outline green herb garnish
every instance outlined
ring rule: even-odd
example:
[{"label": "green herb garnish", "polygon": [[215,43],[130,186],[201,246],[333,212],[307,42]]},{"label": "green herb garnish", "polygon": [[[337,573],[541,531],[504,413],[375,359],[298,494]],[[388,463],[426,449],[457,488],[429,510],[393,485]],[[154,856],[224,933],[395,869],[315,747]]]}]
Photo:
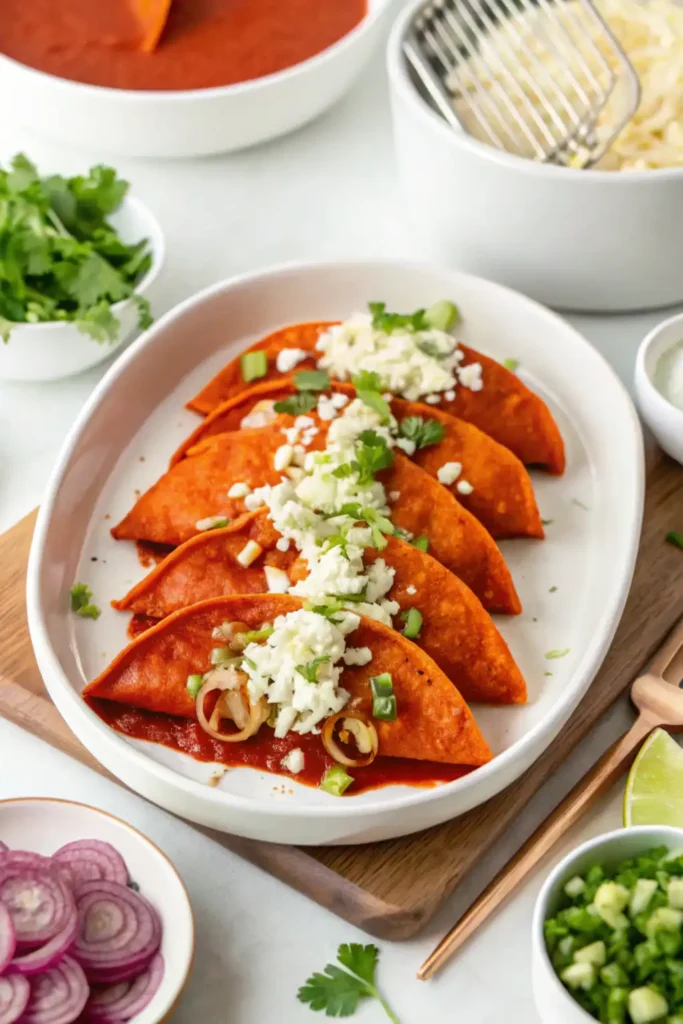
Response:
[{"label": "green herb garnish", "polygon": [[397,703],[393,688],[393,681],[390,673],[382,673],[381,675],[371,678],[370,683],[373,700],[373,708],[372,713],[374,718],[393,722],[397,717]]},{"label": "green herb garnish", "polygon": [[296,670],[308,683],[317,683],[318,679],[318,670],[321,665],[331,660],[329,655],[315,657],[310,663],[302,665],[296,666]]},{"label": "green herb garnish", "polygon": [[541,521],[543,525],[550,525],[555,521],[552,519],[548,519],[542,518]]},{"label": "green herb garnish", "polygon": [[460,319],[460,314],[458,309],[455,304],[447,300],[440,300],[430,306],[426,311],[424,317],[429,327],[446,332],[450,330]]},{"label": "green herb garnish", "polygon": [[77,583],[72,586],[70,593],[71,603],[71,610],[80,616],[86,618],[96,619],[100,616],[101,612],[100,608],[92,602],[93,595],[91,589],[85,584],[81,583]]},{"label": "green herb garnish", "polygon": [[386,439],[372,430],[365,430],[360,435],[355,447],[360,484],[370,483],[374,480],[376,473],[393,465],[394,457],[392,450],[388,446]]},{"label": "green herb garnish", "polygon": [[312,391],[302,391],[285,399],[275,402],[273,407],[276,413],[287,414],[294,416],[305,414],[312,410],[317,404],[317,397]]},{"label": "green herb garnish", "polygon": [[561,658],[565,656],[571,651],[570,647],[565,649],[554,649],[550,650],[545,653],[545,658],[548,660],[552,660]]},{"label": "green herb garnish", "polygon": [[263,350],[244,352],[240,357],[240,364],[243,380],[247,383],[265,377],[268,371],[268,361],[266,352]]},{"label": "green herb garnish", "polygon": [[402,632],[404,636],[410,639],[414,639],[418,638],[422,628],[423,618],[419,610],[413,607],[401,613],[401,617],[405,622],[405,627]]},{"label": "green herb garnish", "polygon": [[351,463],[343,464],[332,471],[332,475],[336,478],[343,479],[348,477],[359,471],[359,466],[357,462],[353,462]]},{"label": "green herb garnish", "polygon": [[556,592],[558,589],[558,587],[556,586],[552,586],[549,588],[549,592],[552,593]]},{"label": "green herb garnish", "polygon": [[426,318],[426,309],[419,309],[412,313],[408,314],[391,313],[386,311],[386,304],[382,302],[371,302],[367,305],[372,316],[372,326],[376,329],[390,334],[398,330],[408,331],[412,333],[429,329],[430,325]]},{"label": "green herb garnish", "polygon": [[399,1024],[398,1019],[376,988],[375,977],[379,953],[377,946],[353,943],[340,945],[337,955],[341,968],[334,964],[327,964],[323,973],[314,973],[298,991],[298,999],[317,1011],[324,1010],[329,1017],[345,1017],[355,1013],[361,1001],[368,998],[377,999],[392,1023]]},{"label": "green herb garnish", "polygon": [[671,531],[666,534],[665,540],[669,543],[683,550],[683,534],[676,531]]},{"label": "green herb garnish", "polygon": [[[128,190],[128,182],[118,179],[115,170],[98,164],[85,176],[66,178],[57,175],[41,178],[36,168],[22,153],[14,157],[8,171],[0,167],[0,338],[7,343],[15,324],[68,321],[98,342],[110,343],[117,339],[119,324],[111,309],[112,304],[132,297],[136,286],[151,268],[152,257],[147,239],[129,245],[124,243],[106,218],[118,209]],[[140,329],[145,329],[152,321],[149,302],[138,294],[135,298]]]},{"label": "green herb garnish", "polygon": [[330,388],[330,378],[328,372],[324,370],[308,370],[298,372],[294,377],[294,384],[298,391],[308,391],[319,392]]},{"label": "green herb garnish", "polygon": [[[349,787],[354,781],[353,777],[349,775],[342,766],[337,764],[329,768],[325,773],[320,783],[320,788],[334,796],[341,796]],[[304,1001],[308,1001],[301,998],[301,989],[298,997]],[[313,1010],[320,1007],[312,1006]]]},{"label": "green herb garnish", "polygon": [[519,366],[519,360],[515,358],[507,358],[502,361],[502,365],[507,369],[513,372],[516,371]]},{"label": "green herb garnish", "polygon": [[398,434],[414,443],[417,450],[441,442],[445,435],[445,428],[441,422],[435,419],[425,420],[421,417],[408,417],[401,422]]},{"label": "green herb garnish", "polygon": [[258,643],[269,638],[273,633],[275,629],[271,626],[265,626],[258,630],[245,631],[241,635],[244,644],[246,645],[250,643]]},{"label": "green herb garnish", "polygon": [[203,677],[199,674],[192,674],[188,676],[186,686],[188,692],[193,699],[196,699],[203,684]]},{"label": "green herb garnish", "polygon": [[345,609],[343,603],[338,598],[327,598],[324,604],[314,604],[309,600],[305,600],[303,606],[305,610],[314,612],[323,616],[334,622],[339,621],[333,617]]},{"label": "green herb garnish", "polygon": [[429,542],[428,538],[424,534],[412,539],[410,542],[413,546],[426,553],[429,549]]},{"label": "green herb garnish", "polygon": [[383,424],[389,423],[391,416],[390,406],[381,393],[381,384],[379,376],[374,372],[363,371],[351,379],[356,391],[357,397],[366,405],[378,413]]}]

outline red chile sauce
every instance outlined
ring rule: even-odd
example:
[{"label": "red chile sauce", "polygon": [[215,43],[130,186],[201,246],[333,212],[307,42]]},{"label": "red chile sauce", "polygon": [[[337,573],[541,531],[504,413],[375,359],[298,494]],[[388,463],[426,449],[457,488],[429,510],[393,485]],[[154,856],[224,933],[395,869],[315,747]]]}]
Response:
[{"label": "red chile sauce", "polygon": [[136,90],[186,90],[225,86],[258,78],[289,68],[321,52],[349,33],[365,16],[368,0],[174,0],[157,49],[150,55],[137,50],[141,32],[129,0],[2,0],[0,7],[0,53],[39,70],[74,81],[114,88]]},{"label": "red chile sauce", "polygon": [[[335,762],[326,753],[319,736],[289,734],[283,739],[275,739],[270,728],[262,728],[258,735],[240,744],[221,743],[208,736],[196,722],[132,708],[101,699],[90,699],[88,704],[102,720],[117,731],[132,738],[154,742],[186,754],[199,761],[214,762],[230,767],[247,766],[274,773],[273,785],[281,784],[285,776],[311,786],[318,786],[323,774]],[[348,792],[356,794],[383,786],[402,784],[427,787],[459,778],[471,772],[471,768],[429,762],[380,756],[368,767],[348,770],[355,780]],[[289,776],[280,766],[281,759],[291,750],[298,747],[305,753],[305,767],[299,775]]]}]

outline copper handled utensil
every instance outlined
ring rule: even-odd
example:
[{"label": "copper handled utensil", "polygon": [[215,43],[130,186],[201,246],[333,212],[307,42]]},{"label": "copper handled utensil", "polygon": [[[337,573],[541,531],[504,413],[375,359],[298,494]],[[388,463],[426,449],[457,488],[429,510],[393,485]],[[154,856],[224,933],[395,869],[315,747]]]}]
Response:
[{"label": "copper handled utensil", "polygon": [[631,764],[643,740],[658,726],[672,732],[683,729],[683,620],[681,618],[653,658],[646,673],[635,680],[629,696],[639,713],[630,730],[609,749],[555,810],[539,827],[470,907],[420,967],[417,975],[420,980],[428,980],[443,967],[454,954],[513,892],[570,827],[606,792]]},{"label": "copper handled utensil", "polygon": [[165,27],[170,11],[172,0],[130,0],[130,4],[142,30],[139,48],[143,53],[152,53],[156,48]]}]

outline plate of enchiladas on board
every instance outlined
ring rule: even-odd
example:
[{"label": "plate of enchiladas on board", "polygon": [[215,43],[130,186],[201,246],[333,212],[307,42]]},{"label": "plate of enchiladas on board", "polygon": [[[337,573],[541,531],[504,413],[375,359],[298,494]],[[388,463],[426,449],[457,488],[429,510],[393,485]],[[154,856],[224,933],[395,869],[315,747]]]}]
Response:
[{"label": "plate of enchiladas on board", "polygon": [[616,629],[632,575],[642,515],[643,459],[639,423],[627,394],[601,356],[562,319],[520,295],[476,277],[428,266],[380,261],[279,267],[215,285],[172,310],[126,352],[98,386],[68,438],[38,519],[29,567],[27,609],[36,656],[51,697],[76,735],[105,766],[135,790],[181,816],[246,837],[293,843],[361,842],[406,834],[461,814],[511,784],[553,740],[592,681]]}]

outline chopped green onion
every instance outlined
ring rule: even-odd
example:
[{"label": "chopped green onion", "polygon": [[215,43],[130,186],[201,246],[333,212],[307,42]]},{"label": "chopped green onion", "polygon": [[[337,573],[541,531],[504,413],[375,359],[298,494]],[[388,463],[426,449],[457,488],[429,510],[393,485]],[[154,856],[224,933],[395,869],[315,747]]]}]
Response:
[{"label": "chopped green onion", "polygon": [[554,649],[550,650],[545,653],[545,658],[549,660],[561,658],[565,656],[571,651],[570,647],[565,649]]},{"label": "chopped green onion", "polygon": [[203,684],[203,677],[199,674],[192,674],[188,676],[186,685],[188,692],[193,699],[196,699]]},{"label": "chopped green onion", "polygon": [[392,677],[390,673],[383,673],[370,679],[371,692],[373,697],[373,717],[381,720],[394,721],[397,717],[397,702],[394,694]]},{"label": "chopped green onion", "polygon": [[683,534],[676,531],[671,531],[666,534],[666,541],[671,544],[683,550]]},{"label": "chopped green onion", "polygon": [[92,602],[93,593],[86,584],[81,583],[77,583],[72,586],[70,593],[71,603],[71,610],[80,616],[86,618],[97,619],[101,613],[100,608]]},{"label": "chopped green onion", "polygon": [[266,376],[268,368],[268,363],[266,351],[261,350],[243,353],[240,358],[240,363],[242,375],[245,382],[249,382]]},{"label": "chopped green onion", "polygon": [[342,765],[332,765],[325,773],[321,781],[320,788],[334,796],[340,796],[347,790],[354,780],[345,770]]},{"label": "chopped green onion", "polygon": [[325,390],[330,387],[330,378],[328,372],[324,370],[312,370],[308,371],[300,371],[294,377],[294,384],[298,391],[310,391],[317,392]]},{"label": "chopped green onion", "polygon": [[269,626],[266,626],[258,630],[247,631],[241,634],[243,641],[245,645],[253,642],[257,643],[270,637],[274,631],[273,627]]},{"label": "chopped green onion", "polygon": [[320,665],[330,661],[330,655],[316,656],[311,662],[304,665],[300,665],[296,666],[296,670],[308,683],[317,683],[318,679],[318,670]]},{"label": "chopped green onion", "polygon": [[417,608],[412,607],[401,614],[406,624],[402,632],[405,637],[410,639],[414,639],[418,638],[422,627],[423,618],[420,612]]},{"label": "chopped green onion", "polygon": [[426,553],[429,549],[429,540],[425,535],[421,535],[413,539],[410,543],[413,546]]},{"label": "chopped green onion", "polygon": [[450,330],[460,318],[458,310],[454,303],[447,300],[441,300],[431,305],[424,313],[424,319],[430,328],[446,331]]},{"label": "chopped green onion", "polygon": [[212,666],[219,666],[228,663],[234,656],[229,647],[216,647],[211,650],[210,658]]},{"label": "chopped green onion", "polygon": [[502,365],[507,369],[513,372],[516,371],[519,365],[519,360],[515,358],[507,358],[503,360]]}]

